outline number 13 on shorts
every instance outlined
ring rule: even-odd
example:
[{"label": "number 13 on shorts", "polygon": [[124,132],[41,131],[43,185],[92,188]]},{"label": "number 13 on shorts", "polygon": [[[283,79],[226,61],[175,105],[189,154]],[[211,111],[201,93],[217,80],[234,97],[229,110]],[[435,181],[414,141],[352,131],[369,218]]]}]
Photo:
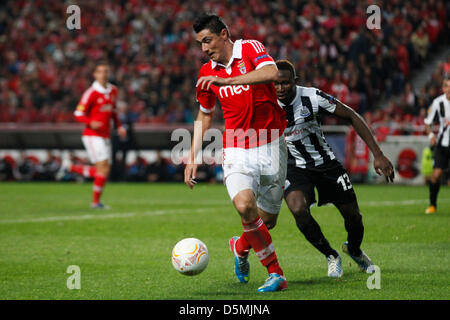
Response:
[{"label": "number 13 on shorts", "polygon": [[337,180],[337,183],[342,185],[343,190],[346,191],[350,189],[352,189],[352,185],[349,177],[347,173],[343,173]]}]

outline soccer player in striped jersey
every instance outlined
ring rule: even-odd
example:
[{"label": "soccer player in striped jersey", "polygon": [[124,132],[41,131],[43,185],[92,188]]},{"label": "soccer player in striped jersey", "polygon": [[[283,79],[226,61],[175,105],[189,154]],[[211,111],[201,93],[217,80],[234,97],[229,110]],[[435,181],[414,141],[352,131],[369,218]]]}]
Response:
[{"label": "soccer player in striped jersey", "polygon": [[122,127],[116,112],[116,106],[117,88],[108,82],[109,72],[109,67],[107,63],[103,62],[99,62],[96,66],[93,75],[95,80],[91,86],[85,91],[80,100],[74,113],[76,121],[86,124],[82,134],[82,141],[88,154],[90,160],[93,166],[75,165],[71,165],[69,171],[94,179],[93,186],[93,196],[91,206],[94,209],[102,209],[106,207],[99,201],[101,196],[109,174],[110,168],[109,160],[111,152],[110,147],[110,122],[113,120],[121,138],[126,138],[126,130]]},{"label": "soccer player in striped jersey", "polygon": [[316,202],[314,188],[318,190],[318,206],[329,203],[334,204],[344,218],[345,226],[348,235],[347,240],[343,245],[343,251],[349,255],[357,264],[362,271],[371,273],[373,264],[370,259],[360,248],[363,239],[364,227],[356,196],[347,172],[336,158],[332,150],[326,141],[317,119],[319,112],[323,110],[350,121],[355,130],[368,146],[374,156],[374,168],[379,175],[384,174],[388,182],[394,180],[394,170],[392,164],[384,155],[364,120],[356,112],[333,97],[315,88],[304,87],[295,85],[297,78],[294,66],[287,60],[280,60],[276,62],[279,72],[279,78],[275,83],[279,103],[286,112],[288,123],[285,133],[286,140],[288,147],[288,168],[284,194],[285,200],[296,221],[298,227],[308,241],[326,257],[328,264],[328,277],[341,277],[343,273],[341,259],[338,252],[332,248],[310,212],[310,206]]},{"label": "soccer player in striped jersey", "polygon": [[[434,99],[428,111],[428,114],[424,121],[426,125],[426,131],[429,136],[431,145],[434,146],[433,161],[433,171],[430,184],[428,184],[429,188],[429,194],[430,204],[424,213],[428,214],[432,214],[436,213],[437,203],[437,198],[440,187],[440,180],[445,170],[449,168],[450,154],[450,75],[447,74],[444,79],[442,88],[443,94]],[[437,137],[433,134],[432,127],[435,117],[439,118],[439,132]]]}]

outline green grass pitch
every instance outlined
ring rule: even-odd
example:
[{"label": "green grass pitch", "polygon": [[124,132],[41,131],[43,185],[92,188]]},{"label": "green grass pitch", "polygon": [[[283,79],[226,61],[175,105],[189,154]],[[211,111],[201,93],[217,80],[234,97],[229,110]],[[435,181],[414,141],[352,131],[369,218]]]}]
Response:
[{"label": "green grass pitch", "polygon": [[[251,266],[250,283],[238,284],[233,271],[233,259],[228,247],[228,238],[241,233],[242,227],[224,186],[199,184],[192,191],[182,184],[107,184],[103,199],[112,209],[101,211],[89,210],[92,184],[36,183],[1,183],[0,188],[0,299],[450,299],[450,188],[441,186],[438,202],[438,213],[430,216],[424,214],[428,196],[427,188],[390,185],[368,186],[359,185],[355,186],[365,225],[365,237],[362,248],[381,269],[381,289],[368,290],[366,283],[369,275],[361,273],[349,257],[342,253],[341,247],[346,238],[342,217],[333,206],[313,207],[312,212],[332,246],[342,254],[344,275],[340,280],[328,278],[326,259],[308,243],[296,228],[294,220],[284,203],[276,228],[271,232],[278,257],[287,277],[289,289],[283,292],[260,294],[255,291],[266,279],[267,273],[252,252],[250,259]],[[170,259],[171,251],[176,242],[187,237],[197,237],[207,244],[210,254],[210,263],[203,273],[194,277],[181,276],[173,269]],[[69,290],[66,285],[69,275],[66,271],[69,265],[78,265],[81,271],[81,290]]]}]

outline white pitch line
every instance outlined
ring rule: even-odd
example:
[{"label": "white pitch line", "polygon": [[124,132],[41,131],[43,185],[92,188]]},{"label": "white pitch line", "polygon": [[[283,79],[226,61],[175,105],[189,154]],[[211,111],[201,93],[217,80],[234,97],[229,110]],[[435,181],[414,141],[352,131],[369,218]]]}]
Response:
[{"label": "white pitch line", "polygon": [[121,213],[99,214],[92,214],[69,216],[56,216],[36,218],[20,219],[0,220],[0,224],[9,224],[32,223],[47,222],[70,221],[79,221],[88,220],[105,219],[124,218],[142,216],[153,216],[169,214],[199,212],[211,211],[215,209],[207,208],[202,208],[200,209],[187,210],[185,209],[161,210],[150,211],[146,212],[127,212]]},{"label": "white pitch line", "polygon": [[[375,201],[359,202],[359,205],[364,206],[396,206],[394,205],[404,206],[422,204],[428,204],[430,200],[426,199],[417,199],[413,200],[409,200],[389,201]],[[450,199],[439,199],[438,202],[449,202],[450,200]]]},{"label": "white pitch line", "polygon": [[[36,218],[13,219],[5,220],[0,220],[0,224],[9,224],[32,223],[48,222],[69,221],[81,221],[85,220],[108,219],[123,218],[143,216],[155,216],[159,215],[183,213],[217,211],[217,208],[200,208],[196,209],[188,210],[185,209],[159,210],[143,212],[130,212],[118,213],[96,214],[92,214],[69,216],[55,216]],[[421,204],[427,204],[429,200],[427,199],[418,199],[414,200],[386,201],[373,201],[359,202],[360,206],[372,207],[393,206],[405,206]],[[449,202],[450,199],[442,199],[438,202]],[[234,210],[230,207],[231,210]]]},{"label": "white pitch line", "polygon": [[359,204],[363,206],[384,206],[401,205],[405,206],[410,205],[420,204],[427,203],[428,200],[422,199],[418,200],[411,200],[391,201],[372,201],[360,202]]}]

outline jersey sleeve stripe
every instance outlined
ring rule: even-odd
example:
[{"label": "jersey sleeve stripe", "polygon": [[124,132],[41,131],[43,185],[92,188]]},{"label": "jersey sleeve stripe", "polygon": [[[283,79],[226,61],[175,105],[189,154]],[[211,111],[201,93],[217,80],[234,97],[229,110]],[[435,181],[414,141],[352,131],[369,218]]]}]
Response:
[{"label": "jersey sleeve stripe", "polygon": [[263,45],[258,41],[254,41],[256,45],[259,49],[259,52],[264,52],[265,50]]},{"label": "jersey sleeve stripe", "polygon": [[210,109],[204,107],[200,104],[199,103],[199,107],[202,112],[206,113],[210,113],[214,111],[215,107],[214,107]]},{"label": "jersey sleeve stripe", "polygon": [[90,87],[90,88],[86,90],[82,96],[81,101],[80,99],[80,104],[85,105],[88,101],[92,92],[94,91],[92,87]]},{"label": "jersey sleeve stripe", "polygon": [[254,40],[246,40],[241,43],[249,43],[254,49],[257,54],[262,53],[266,50],[265,49],[263,45],[258,41]]},{"label": "jersey sleeve stripe", "polygon": [[253,42],[249,41],[249,42],[252,46],[254,49],[256,53],[259,53],[259,51],[255,44]]},{"label": "jersey sleeve stripe", "polygon": [[262,62],[255,68],[256,70],[262,68],[263,66],[270,65],[276,65],[274,61],[265,61],[263,62]]}]

